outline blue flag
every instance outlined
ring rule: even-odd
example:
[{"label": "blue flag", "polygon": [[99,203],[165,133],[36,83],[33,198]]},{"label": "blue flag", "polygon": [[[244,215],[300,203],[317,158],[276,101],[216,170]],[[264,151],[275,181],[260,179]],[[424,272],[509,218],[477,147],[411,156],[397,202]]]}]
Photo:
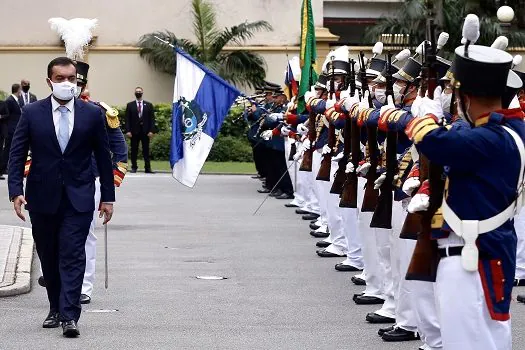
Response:
[{"label": "blue flag", "polygon": [[203,165],[207,158],[215,139],[218,135],[222,124],[228,113],[234,101],[241,93],[235,88],[179,48],[175,48],[177,65],[174,92],[172,123],[172,132],[170,161],[172,169],[173,177],[184,185],[190,187],[194,186]]}]

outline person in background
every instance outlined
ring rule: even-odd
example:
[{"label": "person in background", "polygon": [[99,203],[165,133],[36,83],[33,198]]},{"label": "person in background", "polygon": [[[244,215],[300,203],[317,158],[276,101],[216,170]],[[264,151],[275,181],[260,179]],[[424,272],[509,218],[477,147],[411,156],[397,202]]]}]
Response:
[{"label": "person in background", "polygon": [[[9,110],[8,110],[6,101],[0,101],[0,164],[2,164],[3,160],[3,156],[4,144],[7,137],[7,122],[9,115]],[[1,172],[0,175],[0,180],[5,180],[5,178]]]},{"label": "person in background", "polygon": [[0,176],[6,173],[8,169],[9,157],[10,150],[13,137],[15,131],[21,114],[21,107],[19,103],[19,100],[21,92],[21,88],[20,84],[14,83],[11,88],[12,94],[6,99],[6,103],[8,111],[8,117],[4,119],[6,119],[6,127],[7,131],[3,149],[1,162],[0,165]]},{"label": "person in background", "polygon": [[138,168],[137,161],[139,143],[142,143],[142,150],[145,166],[145,173],[153,173],[150,162],[149,145],[150,139],[156,131],[155,115],[153,105],[149,102],[143,100],[143,90],[140,86],[135,89],[135,94],[136,100],[128,103],[126,107],[125,116],[125,124],[126,136],[131,139],[131,157],[132,167],[131,172],[135,174]]},{"label": "person in background", "polygon": [[37,96],[29,92],[30,88],[30,81],[26,79],[22,79],[21,82],[21,87],[22,91],[19,98],[19,103],[21,107],[22,107],[27,104],[32,103],[37,101]]}]

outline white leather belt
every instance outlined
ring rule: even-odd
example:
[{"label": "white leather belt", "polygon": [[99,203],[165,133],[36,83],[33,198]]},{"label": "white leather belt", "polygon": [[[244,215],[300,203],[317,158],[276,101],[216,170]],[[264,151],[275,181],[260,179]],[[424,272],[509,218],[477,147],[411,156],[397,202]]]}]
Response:
[{"label": "white leather belt", "polygon": [[448,205],[444,197],[442,207],[443,216],[445,221],[456,234],[464,239],[465,244],[461,254],[463,267],[468,271],[477,271],[478,267],[479,253],[476,244],[477,237],[481,234],[493,231],[518,214],[523,205],[524,199],[524,194],[523,190],[524,186],[525,148],[523,141],[519,135],[513,130],[505,126],[502,127],[511,135],[515,142],[519,151],[521,160],[521,165],[516,194],[516,199],[502,212],[490,218],[483,220],[461,220],[456,214]]}]

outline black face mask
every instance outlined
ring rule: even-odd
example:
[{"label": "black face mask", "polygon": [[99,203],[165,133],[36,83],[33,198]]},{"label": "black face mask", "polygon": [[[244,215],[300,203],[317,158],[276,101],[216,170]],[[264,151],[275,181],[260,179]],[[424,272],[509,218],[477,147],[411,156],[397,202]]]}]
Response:
[{"label": "black face mask", "polygon": [[25,94],[26,93],[29,91],[30,88],[30,85],[26,85],[28,86],[22,86],[22,90]]},{"label": "black face mask", "polygon": [[142,98],[143,94],[143,93],[136,92],[135,95],[136,98],[138,99]]}]

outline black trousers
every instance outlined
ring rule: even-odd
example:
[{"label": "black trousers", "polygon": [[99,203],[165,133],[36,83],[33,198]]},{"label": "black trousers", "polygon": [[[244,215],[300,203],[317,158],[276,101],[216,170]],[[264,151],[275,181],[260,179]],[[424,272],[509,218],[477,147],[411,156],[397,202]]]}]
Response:
[{"label": "black trousers", "polygon": [[32,232],[41,264],[51,311],[59,311],[61,321],[78,320],[81,313],[80,296],[86,266],[85,245],[93,215],[92,211],[83,213],[77,212],[73,207],[64,190],[60,206],[57,214],[45,214],[29,211],[32,227]]},{"label": "black trousers", "polygon": [[145,164],[145,170],[151,170],[150,158],[149,149],[150,138],[148,137],[147,133],[141,133],[139,134],[133,134],[131,138],[131,155],[132,169],[138,169],[137,162],[138,151],[139,143],[142,143],[142,151]]},{"label": "black trousers", "polygon": [[9,133],[6,123],[0,123],[0,175],[7,173],[10,149],[14,133]]},{"label": "black trousers", "polygon": [[266,146],[261,142],[257,143],[252,144],[253,157],[256,169],[258,173],[261,177],[267,177],[267,167],[268,169],[267,162],[268,154]]},{"label": "black trousers", "polygon": [[285,153],[286,152],[272,149],[268,149],[268,174],[266,184],[268,189],[272,189],[275,185],[277,190],[278,189],[288,194],[293,194],[293,188],[292,184],[291,179],[287,170],[287,165],[285,157]]}]

